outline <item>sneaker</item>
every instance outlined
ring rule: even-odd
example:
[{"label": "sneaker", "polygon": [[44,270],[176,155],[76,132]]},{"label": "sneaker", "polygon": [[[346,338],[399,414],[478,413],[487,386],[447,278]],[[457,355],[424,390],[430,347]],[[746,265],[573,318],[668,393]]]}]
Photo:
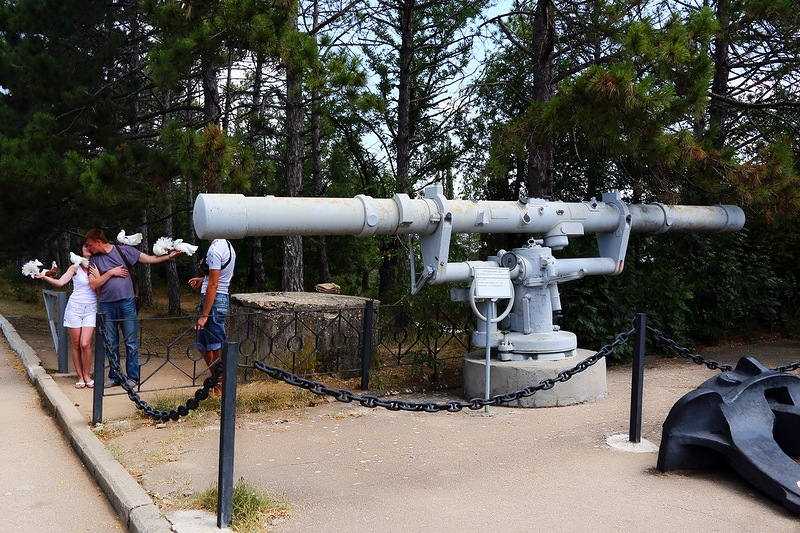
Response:
[{"label": "sneaker", "polygon": [[104,382],[104,388],[110,388],[118,386],[120,386],[120,382],[117,381],[112,379],[110,379]]},{"label": "sneaker", "polygon": [[130,379],[127,380],[127,384],[131,389],[135,389],[138,387],[139,383]]}]

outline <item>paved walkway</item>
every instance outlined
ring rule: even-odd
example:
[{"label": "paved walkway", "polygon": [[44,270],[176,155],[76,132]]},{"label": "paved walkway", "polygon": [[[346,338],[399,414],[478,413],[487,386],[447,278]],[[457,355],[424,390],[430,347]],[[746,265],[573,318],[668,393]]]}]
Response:
[{"label": "paved walkway", "polygon": [[[57,532],[74,533],[86,531],[144,533],[231,533],[228,528],[217,528],[215,515],[197,511],[172,513],[163,517],[148,494],[111,454],[90,428],[91,391],[74,389],[74,376],[50,376],[31,346],[21,338],[9,321],[0,314],[0,329],[6,339],[0,339],[0,420],[4,431],[0,432],[0,451],[4,460],[0,475],[0,532],[50,533]],[[107,402],[116,413],[125,412],[130,416],[135,410],[126,397],[119,396]]]},{"label": "paved walkway", "polygon": [[5,340],[0,340],[0,425],[0,456],[4,457],[0,474],[0,532],[102,532],[125,531],[125,527],[90,473],[74,452],[53,417],[43,408],[40,396],[28,379],[17,355]]},{"label": "paved walkway", "polygon": [[[723,467],[697,472],[658,473],[655,452],[630,453],[609,445],[609,439],[627,434],[629,422],[631,367],[615,367],[608,370],[608,396],[593,403],[554,408],[527,409],[490,407],[490,412],[428,413],[395,412],[333,401],[316,407],[237,416],[235,478],[272,490],[289,502],[288,516],[272,523],[270,533],[305,533],[313,531],[389,533],[610,533],[633,532],[662,533],[800,532],[800,519]],[[218,434],[214,428],[172,424],[161,430],[147,425],[112,440],[131,462],[138,454],[160,452],[169,454],[168,459],[148,468],[141,478],[144,488],[163,497],[204,489],[214,481],[215,471],[204,467],[216,460]],[[659,445],[663,421],[675,401],[717,373],[682,359],[651,359],[647,361],[642,435],[651,444]],[[447,394],[426,395],[424,400],[444,401],[458,396],[449,390]],[[800,359],[794,358],[775,358],[784,363]]]}]

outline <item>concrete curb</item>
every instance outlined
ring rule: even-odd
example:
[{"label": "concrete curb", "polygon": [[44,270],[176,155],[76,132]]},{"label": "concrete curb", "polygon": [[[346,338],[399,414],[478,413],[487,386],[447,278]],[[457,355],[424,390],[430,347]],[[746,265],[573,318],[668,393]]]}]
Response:
[{"label": "concrete curb", "polygon": [[41,365],[41,361],[31,347],[20,336],[4,316],[0,315],[0,328],[11,347],[17,354],[25,368],[29,378],[39,393],[44,403],[51,412],[75,451],[101,488],[130,533],[168,533],[173,531],[169,521],[161,515],[159,510],[147,493],[116,460],[91,430],[88,423]]}]

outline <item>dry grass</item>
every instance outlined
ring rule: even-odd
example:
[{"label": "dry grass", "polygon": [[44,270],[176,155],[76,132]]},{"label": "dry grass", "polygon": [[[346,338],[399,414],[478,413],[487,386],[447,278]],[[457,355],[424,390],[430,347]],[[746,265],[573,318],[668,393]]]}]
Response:
[{"label": "dry grass", "polygon": [[[325,398],[305,390],[282,383],[271,381],[262,381],[237,385],[236,398],[237,413],[242,414],[312,407],[327,402]],[[218,419],[220,407],[220,398],[210,397],[200,403],[197,409],[190,412],[187,416],[183,418],[185,422],[192,422],[198,425],[204,425],[209,418]],[[170,411],[177,408],[186,401],[186,395],[176,391],[162,394],[157,394],[149,404],[156,409],[164,411]],[[138,417],[147,417],[142,412],[138,412]]]}]

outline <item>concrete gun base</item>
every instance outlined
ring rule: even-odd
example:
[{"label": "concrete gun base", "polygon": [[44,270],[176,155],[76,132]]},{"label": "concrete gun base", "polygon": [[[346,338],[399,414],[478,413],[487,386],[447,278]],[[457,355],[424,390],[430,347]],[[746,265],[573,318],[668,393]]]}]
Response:
[{"label": "concrete gun base", "polygon": [[[577,355],[557,360],[545,360],[501,361],[493,358],[490,362],[490,396],[514,392],[537,384],[543,380],[555,378],[560,372],[572,368],[579,362],[597,352],[578,348]],[[596,401],[604,397],[607,393],[605,358],[601,358],[598,362],[564,382],[557,383],[552,389],[538,391],[533,395],[504,405],[511,407],[550,407],[571,405]],[[483,398],[485,394],[485,350],[468,353],[464,358],[463,373],[463,390],[466,398]]]}]

